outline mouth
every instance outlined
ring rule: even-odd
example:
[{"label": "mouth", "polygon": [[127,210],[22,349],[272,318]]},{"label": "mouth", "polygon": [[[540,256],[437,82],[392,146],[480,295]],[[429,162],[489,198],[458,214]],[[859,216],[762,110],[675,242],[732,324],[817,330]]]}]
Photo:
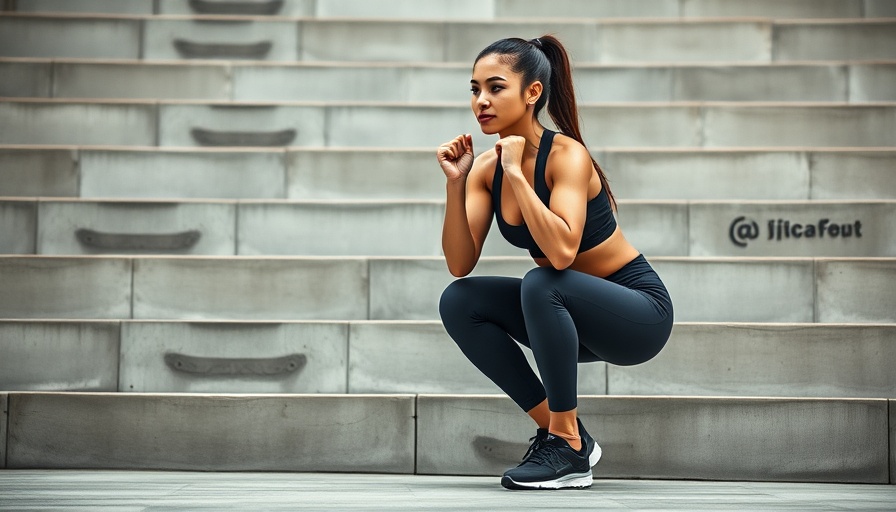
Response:
[{"label": "mouth", "polygon": [[497,116],[486,114],[480,114],[477,118],[480,123],[484,123],[491,120],[495,118]]}]

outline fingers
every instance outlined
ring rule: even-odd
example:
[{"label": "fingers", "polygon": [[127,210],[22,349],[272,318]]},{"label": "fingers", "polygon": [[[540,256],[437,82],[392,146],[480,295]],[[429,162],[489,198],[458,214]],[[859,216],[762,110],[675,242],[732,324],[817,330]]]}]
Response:
[{"label": "fingers", "polygon": [[466,153],[472,153],[472,137],[469,133],[464,135],[461,135],[439,147],[438,153],[439,157],[452,161],[456,160]]}]

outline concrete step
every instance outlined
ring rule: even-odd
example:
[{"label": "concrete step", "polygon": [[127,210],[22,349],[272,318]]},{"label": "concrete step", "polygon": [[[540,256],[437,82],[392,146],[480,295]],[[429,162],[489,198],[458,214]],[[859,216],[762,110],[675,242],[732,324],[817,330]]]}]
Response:
[{"label": "concrete step", "polygon": [[0,16],[0,57],[61,57],[164,60],[201,59],[295,61],[469,62],[483,47],[502,37],[535,38],[547,32],[558,36],[579,62],[619,63],[632,62],[787,62],[811,60],[875,60],[896,58],[896,19],[774,20],[756,18],[695,20],[629,19],[619,20],[569,19],[549,20],[486,20],[326,19],[235,17],[132,16],[60,14],[50,15],[7,13]]},{"label": "concrete step", "polygon": [[[67,469],[274,470],[496,475],[519,462],[531,433],[531,422],[509,399],[497,396],[415,395],[356,396],[158,395],[71,393],[8,393],[7,469]],[[605,450],[598,471],[604,477],[888,483],[890,454],[888,429],[894,405],[886,399],[582,397],[578,414]]]},{"label": "concrete step", "polygon": [[[442,291],[452,280],[441,257],[396,258],[312,257],[102,257],[0,256],[0,278],[7,290],[0,298],[0,319],[177,319],[286,320],[438,320],[437,304]],[[676,321],[749,322],[893,323],[896,319],[896,289],[891,285],[896,274],[896,258],[689,258],[651,257],[652,264],[666,284],[674,301]],[[534,266],[530,258],[519,257],[483,257],[474,274],[522,276]]]},{"label": "concrete step", "polygon": [[234,2],[210,0],[83,0],[15,0],[7,3],[7,10],[23,12],[75,12],[143,14],[242,14],[333,18],[412,19],[465,19],[474,20],[512,18],[639,18],[767,17],[774,18],[852,18],[893,16],[896,11],[888,0],[754,0],[750,2],[733,2],[722,0],[565,0],[551,2],[549,6],[534,0],[457,0],[449,5],[438,0],[278,0]]},{"label": "concrete step", "polygon": [[[36,146],[0,146],[0,196],[171,199],[209,198],[230,199],[355,200],[444,200],[444,178],[436,166],[433,149],[346,149],[108,148]],[[860,149],[800,148],[690,149],[594,149],[593,154],[609,177],[615,195],[622,200],[888,200],[896,196],[896,173],[891,172],[896,152],[893,148]],[[370,173],[371,167],[384,172]]]},{"label": "concrete step", "polygon": [[[438,321],[266,322],[235,322],[18,320],[0,322],[0,389],[8,391],[91,391],[237,393],[498,393],[498,389],[466,360]],[[581,395],[660,395],[890,398],[896,395],[896,378],[891,363],[896,355],[896,324],[849,324],[677,323],[666,347],[654,360],[630,368],[596,363],[579,364],[578,389]],[[535,369],[530,350],[524,351]]]},{"label": "concrete step", "polygon": [[[217,201],[199,200],[185,201],[30,199],[0,198],[0,252],[7,254],[73,255],[90,254],[159,254],[245,256],[279,255],[292,256],[437,256],[442,254],[440,233],[444,217],[444,201]],[[896,227],[889,220],[896,217],[896,201],[723,201],[619,201],[618,219],[628,239],[647,256],[716,256],[757,257],[773,256],[896,257]],[[526,253],[506,242],[494,225],[482,254],[486,256],[518,256]]]},{"label": "concrete step", "polygon": [[[798,481],[807,480],[868,481],[887,482],[887,400],[855,400],[747,398],[587,397],[579,399],[578,414],[605,452],[597,472],[609,477],[780,480]],[[523,440],[532,427],[509,399],[502,397],[420,396],[417,403],[417,472],[439,474],[497,474],[517,463]],[[894,403],[888,403],[892,420]]]},{"label": "concrete step", "polygon": [[[25,99],[7,99],[0,102],[0,144],[34,144],[189,147],[216,146],[386,147],[433,148],[460,133],[473,133],[474,148],[491,147],[498,137],[482,135],[468,105],[437,103],[412,105],[383,103],[225,103]],[[816,147],[896,147],[896,103],[838,104],[750,103],[703,103],[677,102],[652,104],[634,103],[583,104],[580,109],[585,140],[595,147]]]},{"label": "concrete step", "polygon": [[[0,96],[15,97],[230,100],[243,101],[375,101],[402,102],[465,101],[469,96],[468,88],[461,86],[469,80],[470,64],[404,64],[400,65],[329,63],[249,63],[106,61],[27,59],[0,59],[0,72],[14,79],[0,83]],[[896,100],[896,62],[882,61],[863,63],[808,63],[747,65],[737,64],[671,65],[578,65],[575,70],[578,102],[693,101],[793,101],[868,102]]]}]

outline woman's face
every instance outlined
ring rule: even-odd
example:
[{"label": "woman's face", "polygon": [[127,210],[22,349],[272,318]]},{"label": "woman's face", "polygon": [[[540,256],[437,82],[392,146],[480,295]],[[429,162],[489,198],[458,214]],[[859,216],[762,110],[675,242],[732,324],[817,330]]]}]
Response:
[{"label": "woman's face", "polygon": [[474,66],[471,82],[471,105],[473,112],[480,124],[482,132],[486,134],[493,134],[501,132],[516,124],[527,115],[527,104],[522,94],[522,79],[521,75],[511,70],[509,66],[503,63],[497,54],[492,54],[481,58]]}]

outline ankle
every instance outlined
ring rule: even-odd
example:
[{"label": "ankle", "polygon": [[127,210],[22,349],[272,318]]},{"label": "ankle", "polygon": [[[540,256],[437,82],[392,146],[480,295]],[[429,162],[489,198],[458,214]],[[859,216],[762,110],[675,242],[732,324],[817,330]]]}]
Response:
[{"label": "ankle", "polygon": [[577,452],[581,451],[582,447],[582,442],[579,436],[566,433],[550,431],[550,434],[563,439]]}]

